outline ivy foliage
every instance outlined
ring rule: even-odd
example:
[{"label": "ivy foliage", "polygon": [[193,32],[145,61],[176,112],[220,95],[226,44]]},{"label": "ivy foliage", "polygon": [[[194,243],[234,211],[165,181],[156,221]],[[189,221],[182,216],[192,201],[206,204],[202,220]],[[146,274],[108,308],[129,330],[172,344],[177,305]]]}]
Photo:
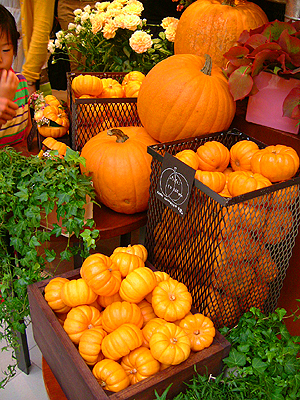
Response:
[{"label": "ivy foliage", "polygon": [[[85,159],[79,156],[78,152],[68,149],[65,158],[60,158],[57,151],[51,151],[49,157],[25,156],[10,147],[0,150],[0,260],[1,264],[0,273],[0,323],[2,327],[0,338],[6,340],[6,345],[3,349],[17,348],[18,344],[14,331],[24,333],[27,318],[30,313],[27,292],[27,286],[41,280],[45,274],[47,262],[56,261],[58,266],[62,260],[69,260],[78,253],[84,258],[88,256],[91,249],[96,247],[96,240],[100,232],[94,228],[94,219],[84,220],[85,211],[84,207],[88,195],[94,201],[95,193],[91,183],[91,178],[80,173],[80,164],[85,165]],[[54,237],[59,237],[62,233],[62,226],[66,231],[67,239],[65,248],[58,254],[52,249],[47,249],[47,243]],[[46,228],[41,228],[41,220],[45,219],[48,224],[48,215],[56,209],[57,220],[61,219],[61,225],[55,224]],[[15,374],[15,366],[9,365],[6,374],[6,378],[0,382],[0,388],[6,384],[10,377]],[[72,234],[78,238],[79,246],[71,246],[70,240]]]}]

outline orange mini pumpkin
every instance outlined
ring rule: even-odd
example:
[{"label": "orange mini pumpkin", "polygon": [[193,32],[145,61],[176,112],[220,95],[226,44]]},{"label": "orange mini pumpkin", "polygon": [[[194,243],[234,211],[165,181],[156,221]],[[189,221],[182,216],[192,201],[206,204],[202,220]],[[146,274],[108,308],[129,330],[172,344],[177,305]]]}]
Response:
[{"label": "orange mini pumpkin", "polygon": [[80,354],[87,364],[91,366],[95,365],[99,361],[104,358],[103,354],[101,352],[101,344],[103,339],[107,334],[102,327],[98,326],[87,330],[81,335],[79,342],[78,350]]},{"label": "orange mini pumpkin", "polygon": [[126,372],[122,366],[114,360],[105,359],[98,362],[93,368],[92,372],[101,387],[106,390],[114,392],[118,392],[124,389],[130,385],[130,381],[128,376]]},{"label": "orange mini pumpkin", "polygon": [[59,313],[67,313],[71,308],[70,306],[66,305],[62,299],[61,294],[62,287],[63,287],[65,283],[69,282],[69,280],[65,278],[60,277],[56,277],[50,280],[50,281],[45,287],[44,292],[45,290],[45,294],[44,296],[49,306],[54,312]]},{"label": "orange mini pumpkin", "polygon": [[142,329],[142,331],[144,339],[143,345],[147,347],[149,347],[149,342],[152,335],[157,328],[158,327],[165,324],[167,321],[164,320],[164,319],[156,317],[157,318],[150,319]]},{"label": "orange mini pumpkin", "polygon": [[80,275],[87,283],[91,287],[93,291],[99,295],[108,296],[112,295],[118,292],[121,284],[121,274],[117,266],[109,257],[104,255],[100,253],[96,253],[91,255],[86,258],[82,265],[80,269]]},{"label": "orange mini pumpkin", "polygon": [[226,183],[226,176],[222,173],[224,172],[212,171],[205,171],[197,170],[195,174],[195,179],[197,179],[211,189],[218,193],[222,191],[223,191],[224,188]]},{"label": "orange mini pumpkin", "polygon": [[205,171],[216,171],[223,172],[228,166],[230,159],[230,153],[228,149],[221,142],[213,141],[206,142],[197,149],[197,154],[199,158],[199,169]]},{"label": "orange mini pumpkin", "polygon": [[134,254],[132,254],[125,252],[115,252],[117,253],[113,253],[110,257],[115,264],[117,265],[122,277],[126,277],[130,272],[137,268],[146,266],[145,265],[145,264],[141,258]]},{"label": "orange mini pumpkin", "polygon": [[83,95],[88,95],[94,97],[98,97],[101,93],[103,88],[103,84],[101,79],[98,77],[94,75],[86,74],[80,74],[73,79],[72,82],[71,86],[74,93],[75,97],[80,97]]},{"label": "orange mini pumpkin", "polygon": [[259,150],[259,149],[258,145],[254,142],[249,140],[243,140],[236,143],[231,147],[230,152],[230,163],[234,171],[241,170],[247,170],[251,171],[251,164],[250,164],[253,154]]},{"label": "orange mini pumpkin", "polygon": [[140,328],[142,328],[144,320],[140,307],[138,305],[124,301],[120,302],[115,302],[110,305],[106,307],[102,314],[102,324],[105,331],[109,333],[113,331],[123,324],[126,323],[130,323],[134,324]]},{"label": "orange mini pumpkin", "polygon": [[267,187],[272,185],[271,181],[267,178],[259,173],[254,173],[250,171],[235,171],[228,176],[227,187],[229,192],[232,197],[237,196],[256,190]]},{"label": "orange mini pumpkin", "polygon": [[101,98],[120,98],[124,97],[125,93],[124,92],[124,87],[116,80],[112,78],[103,78],[101,79],[103,86],[103,88],[100,95]]},{"label": "orange mini pumpkin", "polygon": [[189,166],[194,169],[197,170],[199,166],[199,159],[197,155],[193,150],[187,149],[179,152],[174,156]]},{"label": "orange mini pumpkin", "polygon": [[129,245],[126,247],[118,247],[114,249],[113,254],[115,253],[122,252],[126,252],[130,254],[134,254],[138,256],[145,262],[146,262],[148,256],[148,252],[146,248],[141,244],[137,244],[133,245]]},{"label": "orange mini pumpkin", "polygon": [[198,313],[196,314],[190,314],[184,318],[180,321],[179,325],[188,335],[190,339],[191,343],[191,349],[194,351],[199,351],[210,346],[212,343],[216,333],[213,322],[207,317],[202,314]]},{"label": "orange mini pumpkin", "polygon": [[138,303],[142,301],[148,293],[152,291],[157,284],[157,281],[154,272],[150,268],[146,267],[141,267],[136,269],[131,272],[122,280],[119,292],[121,297],[126,301],[134,303]]}]

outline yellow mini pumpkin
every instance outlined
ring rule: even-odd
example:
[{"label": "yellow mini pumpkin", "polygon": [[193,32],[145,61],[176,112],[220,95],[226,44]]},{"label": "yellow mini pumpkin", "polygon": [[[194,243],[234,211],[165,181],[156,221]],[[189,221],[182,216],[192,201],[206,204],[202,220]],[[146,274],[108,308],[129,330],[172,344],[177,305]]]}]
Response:
[{"label": "yellow mini pumpkin", "polygon": [[62,301],[61,292],[62,288],[66,282],[69,282],[69,280],[65,278],[60,277],[56,277],[52,279],[51,279],[49,283],[45,286],[44,292],[45,292],[44,296],[50,308],[56,313],[66,313],[70,311],[71,307],[65,304],[63,300]]},{"label": "yellow mini pumpkin", "polygon": [[136,244],[134,245],[129,245],[126,247],[118,247],[114,249],[113,253],[124,252],[126,252],[130,254],[134,254],[138,256],[145,262],[146,262],[148,256],[148,252],[144,245],[140,244]]},{"label": "yellow mini pumpkin", "polygon": [[123,280],[121,284],[119,292],[121,297],[126,301],[135,303],[139,303],[144,299],[146,295],[152,291],[157,284],[156,278],[154,272],[150,268],[146,267],[141,267],[134,270],[127,275]]},{"label": "yellow mini pumpkin", "polygon": [[91,366],[95,365],[99,361],[104,358],[103,354],[101,352],[101,344],[103,339],[107,334],[102,327],[98,326],[87,330],[81,335],[79,342],[78,350],[80,354],[87,364]]},{"label": "yellow mini pumpkin", "polygon": [[165,324],[166,322],[164,319],[155,317],[157,318],[150,319],[142,329],[142,331],[144,339],[143,345],[147,347],[149,347],[149,342],[152,335],[157,328],[158,327]]},{"label": "yellow mini pumpkin", "polygon": [[137,304],[139,307],[141,311],[143,318],[143,325],[144,327],[146,323],[152,319],[157,317],[155,313],[154,312],[152,305],[148,301],[144,299],[139,303]]},{"label": "yellow mini pumpkin", "polygon": [[145,264],[141,258],[139,256],[125,252],[115,252],[117,253],[113,253],[110,257],[112,260],[118,267],[122,277],[125,277],[136,268],[143,267],[145,266]]},{"label": "yellow mini pumpkin", "polygon": [[120,364],[115,361],[107,359],[104,359],[96,364],[93,368],[92,372],[101,387],[106,390],[114,392],[118,392],[124,389],[129,386],[130,382],[129,378],[125,370]]},{"label": "yellow mini pumpkin", "polygon": [[88,305],[96,301],[98,295],[90,288],[84,279],[73,279],[72,281],[66,282],[61,291],[61,298],[65,304],[71,307],[75,307],[81,305]]},{"label": "yellow mini pumpkin", "polygon": [[98,77],[93,75],[87,74],[84,75],[80,74],[73,79],[72,82],[71,86],[74,93],[75,97],[80,97],[83,95],[89,95],[95,97],[101,96],[100,95],[102,91],[103,87],[103,85],[102,80]]},{"label": "yellow mini pumpkin", "polygon": [[159,317],[171,322],[181,319],[190,311],[192,304],[192,297],[186,286],[182,283],[174,279],[170,278],[168,280],[158,283],[153,291],[152,296],[152,306],[156,315]]},{"label": "yellow mini pumpkin", "polygon": [[126,323],[130,323],[134,324],[140,328],[142,328],[144,322],[142,313],[140,308],[137,304],[131,303],[124,301],[120,302],[115,302],[111,304],[106,307],[102,314],[102,324],[105,331],[109,333],[113,331],[123,324]]},{"label": "yellow mini pumpkin", "polygon": [[207,317],[202,314],[199,313],[195,314],[191,314],[187,316],[180,321],[179,325],[188,335],[190,339],[191,343],[191,349],[194,351],[199,351],[211,345],[215,336],[216,331],[215,330],[213,322]]}]

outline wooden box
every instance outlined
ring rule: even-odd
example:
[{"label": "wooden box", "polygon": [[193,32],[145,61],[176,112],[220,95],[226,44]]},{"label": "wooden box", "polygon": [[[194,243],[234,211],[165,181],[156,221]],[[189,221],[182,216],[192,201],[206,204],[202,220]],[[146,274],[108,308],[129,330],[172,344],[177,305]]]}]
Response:
[{"label": "wooden box", "polygon": [[[51,370],[69,400],[115,400],[119,399],[126,400],[153,400],[155,396],[155,389],[161,395],[166,388],[172,383],[169,393],[169,398],[186,389],[184,382],[188,382],[195,373],[195,369],[202,374],[206,372],[216,375],[221,372],[222,364],[222,359],[228,355],[230,347],[229,342],[217,331],[213,344],[208,348],[197,353],[193,353],[186,361],[179,365],[170,367],[143,381],[129,387],[117,393],[108,392],[103,390],[94,377],[90,369],[81,357],[75,346],[71,341],[45,300],[43,294],[44,288],[51,279],[48,279],[28,286],[28,292],[34,338]],[[80,270],[75,269],[60,276],[70,279],[78,279]]]}]

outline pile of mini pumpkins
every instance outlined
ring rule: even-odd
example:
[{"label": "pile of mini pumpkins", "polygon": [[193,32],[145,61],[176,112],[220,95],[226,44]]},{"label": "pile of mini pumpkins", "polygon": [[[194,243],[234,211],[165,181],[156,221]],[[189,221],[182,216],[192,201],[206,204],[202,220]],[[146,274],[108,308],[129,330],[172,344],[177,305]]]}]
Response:
[{"label": "pile of mini pumpkins", "polygon": [[92,371],[99,384],[106,390],[117,392],[150,376],[172,365],[177,365],[186,360],[192,351],[196,352],[210,346],[215,335],[215,329],[211,320],[202,314],[194,314],[190,312],[192,304],[192,296],[184,284],[172,278],[165,272],[154,271],[146,266],[147,250],[143,245],[138,244],[126,247],[117,247],[109,257],[100,253],[93,254],[86,258],[80,269],[81,278],[70,280],[60,277],[55,277],[46,285],[44,296],[48,304],[55,313],[72,342],[77,346],[80,354]]},{"label": "pile of mini pumpkins", "polygon": [[67,132],[70,125],[68,115],[65,108],[62,103],[58,98],[53,95],[48,95],[44,97],[44,102],[40,104],[34,115],[34,119],[37,123],[37,127],[40,134],[44,137],[49,137],[58,138],[64,136]]},{"label": "pile of mini pumpkins", "polygon": [[187,149],[177,153],[175,157],[196,170],[195,177],[197,179],[216,192],[225,197],[233,197],[259,189],[270,186],[274,183],[291,179],[297,172],[299,168],[299,157],[297,153],[293,148],[283,145],[270,145],[260,150],[256,143],[250,140],[241,140],[233,145],[230,150],[220,142],[216,141],[207,141],[195,151]]},{"label": "pile of mini pumpkins", "polygon": [[111,78],[101,78],[96,75],[84,74],[86,75],[81,74],[76,76],[72,81],[71,87],[76,98],[113,98],[134,97],[138,97],[139,90],[145,75],[139,71],[131,71],[124,76],[121,83],[117,79]]}]

